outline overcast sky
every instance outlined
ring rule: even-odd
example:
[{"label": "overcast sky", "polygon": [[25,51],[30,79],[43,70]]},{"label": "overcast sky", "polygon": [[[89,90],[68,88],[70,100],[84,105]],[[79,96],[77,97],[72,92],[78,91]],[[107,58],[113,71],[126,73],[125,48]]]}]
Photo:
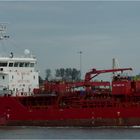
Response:
[{"label": "overcast sky", "polygon": [[10,36],[10,40],[6,42],[2,42],[0,45],[0,52],[8,53],[12,51],[16,53],[23,54],[24,49],[28,49],[37,57],[38,61],[38,68],[43,76],[45,69],[49,68],[53,70],[57,68],[66,67],[74,67],[79,69],[80,58],[78,52],[82,50],[82,74],[92,68],[104,69],[111,68],[112,64],[112,58],[117,58],[121,67],[134,67],[134,73],[140,73],[140,2],[102,2],[92,1],[86,2],[82,1],[74,2],[64,2],[56,1],[52,2],[46,1],[39,1],[37,2],[0,2],[0,22],[5,22],[7,26],[7,32]]}]

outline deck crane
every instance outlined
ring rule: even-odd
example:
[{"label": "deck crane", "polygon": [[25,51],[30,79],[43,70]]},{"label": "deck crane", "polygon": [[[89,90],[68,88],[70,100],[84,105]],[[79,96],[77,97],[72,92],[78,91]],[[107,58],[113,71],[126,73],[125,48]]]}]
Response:
[{"label": "deck crane", "polygon": [[88,82],[89,81],[100,74],[105,73],[118,72],[118,71],[123,72],[124,71],[131,70],[132,72],[132,68],[121,68],[117,69],[113,69],[103,70],[99,70],[93,69],[85,74],[85,82]]}]

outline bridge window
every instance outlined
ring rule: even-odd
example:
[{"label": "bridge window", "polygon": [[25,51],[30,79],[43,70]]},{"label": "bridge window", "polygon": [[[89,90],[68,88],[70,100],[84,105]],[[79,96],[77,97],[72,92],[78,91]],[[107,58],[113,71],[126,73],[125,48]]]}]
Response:
[{"label": "bridge window", "polygon": [[1,62],[0,65],[0,67],[7,67],[7,62]]},{"label": "bridge window", "polygon": [[34,67],[34,63],[30,63],[30,67]]},{"label": "bridge window", "polygon": [[13,63],[9,63],[9,67],[13,67]]},{"label": "bridge window", "polygon": [[23,67],[24,65],[24,63],[22,61],[20,64],[19,62],[19,67]]},{"label": "bridge window", "polygon": [[17,62],[15,62],[14,65],[14,67],[18,67],[19,63]]},{"label": "bridge window", "polygon": [[29,67],[29,63],[25,63],[25,67]]}]

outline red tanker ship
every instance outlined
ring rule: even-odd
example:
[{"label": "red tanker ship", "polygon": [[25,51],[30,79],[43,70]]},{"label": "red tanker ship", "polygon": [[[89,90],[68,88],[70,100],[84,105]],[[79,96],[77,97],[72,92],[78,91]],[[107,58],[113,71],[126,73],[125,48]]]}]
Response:
[{"label": "red tanker ship", "polygon": [[[103,70],[99,70],[93,69],[85,74],[85,78],[83,81],[75,82],[45,82],[42,88],[39,87],[38,78],[38,71],[35,70],[36,58],[30,54],[30,51],[26,49],[23,57],[15,57],[12,51],[9,57],[0,57],[0,125],[22,125],[45,126],[110,126],[129,126],[140,125],[140,80],[134,80],[132,77],[120,75],[114,75],[111,82],[101,81],[97,81],[91,80],[100,74],[107,73],[123,72],[128,70],[132,70],[132,68],[126,68]],[[8,38],[8,36],[5,36],[2,32],[6,29],[1,27],[0,31],[1,33],[0,39]],[[80,88],[81,90],[77,90]]]},{"label": "red tanker ship", "polygon": [[[5,93],[5,95],[0,97],[0,119],[1,125],[28,125],[51,126],[127,126],[140,125],[140,81],[135,81],[128,77],[114,76],[112,82],[99,82],[91,81],[92,78],[102,73],[115,72],[119,71],[132,70],[131,68],[126,68],[122,69],[99,70],[93,69],[85,75],[85,80],[81,82],[68,83],[60,82],[46,82],[44,85],[44,89],[34,88],[34,94],[29,96],[12,96]],[[83,87],[83,91],[74,90],[78,87]]]}]

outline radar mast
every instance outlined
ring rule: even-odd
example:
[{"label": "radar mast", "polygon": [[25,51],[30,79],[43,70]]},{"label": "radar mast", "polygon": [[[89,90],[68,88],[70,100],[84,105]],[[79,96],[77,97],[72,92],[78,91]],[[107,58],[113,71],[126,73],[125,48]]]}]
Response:
[{"label": "radar mast", "polygon": [[9,35],[6,35],[6,25],[2,24],[0,24],[0,40],[3,40],[9,38]]}]

